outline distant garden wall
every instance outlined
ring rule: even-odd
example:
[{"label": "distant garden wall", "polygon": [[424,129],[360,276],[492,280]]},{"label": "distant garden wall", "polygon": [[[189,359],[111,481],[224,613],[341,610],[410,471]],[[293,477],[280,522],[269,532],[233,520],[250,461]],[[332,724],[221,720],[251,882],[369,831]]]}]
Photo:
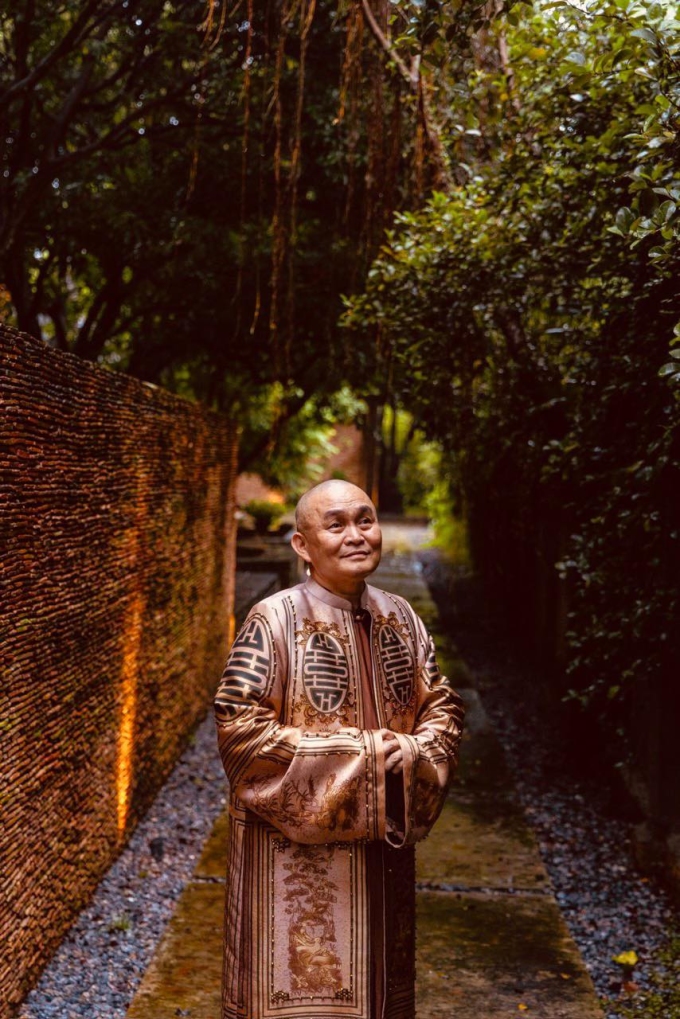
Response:
[{"label": "distant garden wall", "polygon": [[151,802],[207,706],[224,664],[233,623],[235,431],[228,420],[158,388],[54,350],[32,338],[0,325],[0,507],[3,539],[2,670],[0,737],[2,743],[0,917],[2,1016],[11,1014]]},{"label": "distant garden wall", "polygon": [[360,429],[354,424],[340,424],[336,426],[332,441],[338,451],[329,458],[325,467],[324,478],[338,477],[349,481],[364,489],[367,484],[367,475],[366,454],[364,435]]}]

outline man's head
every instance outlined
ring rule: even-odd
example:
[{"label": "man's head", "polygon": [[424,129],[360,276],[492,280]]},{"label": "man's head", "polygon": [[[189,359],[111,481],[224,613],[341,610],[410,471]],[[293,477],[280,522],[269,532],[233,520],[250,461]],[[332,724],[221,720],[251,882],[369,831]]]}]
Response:
[{"label": "man's head", "polygon": [[375,508],[369,496],[358,487],[346,481],[330,480],[315,486],[302,496],[296,507],[296,531],[292,539],[293,548],[311,567],[312,577],[329,590],[348,598],[362,590],[364,578],[376,569],[380,561],[382,538]]}]

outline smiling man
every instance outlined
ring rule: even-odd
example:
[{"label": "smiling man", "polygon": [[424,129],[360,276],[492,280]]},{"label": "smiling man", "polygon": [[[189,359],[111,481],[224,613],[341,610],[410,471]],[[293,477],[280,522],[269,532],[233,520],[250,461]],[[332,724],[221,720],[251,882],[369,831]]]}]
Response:
[{"label": "smiling man", "polygon": [[426,835],[439,814],[457,762],[463,717],[462,701],[438,670],[433,644],[422,621],[404,599],[365,584],[380,562],[382,537],[374,505],[364,491],[343,481],[328,481],[309,490],[298,502],[293,548],[310,568],[307,582],[267,598],[252,609],[234,642],[214,701],[220,751],[231,788],[230,856],[226,900],[222,1019],[415,1019],[415,843]]}]

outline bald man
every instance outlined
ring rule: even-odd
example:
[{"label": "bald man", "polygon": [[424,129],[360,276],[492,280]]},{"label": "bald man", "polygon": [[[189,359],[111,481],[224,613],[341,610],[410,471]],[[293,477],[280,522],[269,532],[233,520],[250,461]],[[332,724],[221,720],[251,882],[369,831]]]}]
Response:
[{"label": "bald man", "polygon": [[233,645],[214,701],[219,747],[231,790],[228,882],[226,895],[222,1019],[415,1019],[415,843],[427,834],[440,812],[457,763],[464,711],[462,701],[438,670],[433,643],[422,621],[404,599],[365,584],[380,562],[382,537],[374,505],[364,491],[344,481],[327,481],[311,489],[298,501],[293,548],[309,567],[308,581],[263,600],[251,610]]}]

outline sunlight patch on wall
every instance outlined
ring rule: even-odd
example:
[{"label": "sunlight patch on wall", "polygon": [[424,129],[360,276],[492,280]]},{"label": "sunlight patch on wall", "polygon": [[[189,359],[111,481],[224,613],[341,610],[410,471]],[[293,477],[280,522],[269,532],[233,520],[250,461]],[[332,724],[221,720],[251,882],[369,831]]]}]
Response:
[{"label": "sunlight patch on wall", "polygon": [[124,632],[125,638],[123,657],[122,682],[121,715],[118,737],[116,775],[117,812],[118,837],[124,836],[128,817],[133,776],[133,761],[138,674],[142,624],[143,600],[140,593],[136,593],[133,597],[127,616]]}]

